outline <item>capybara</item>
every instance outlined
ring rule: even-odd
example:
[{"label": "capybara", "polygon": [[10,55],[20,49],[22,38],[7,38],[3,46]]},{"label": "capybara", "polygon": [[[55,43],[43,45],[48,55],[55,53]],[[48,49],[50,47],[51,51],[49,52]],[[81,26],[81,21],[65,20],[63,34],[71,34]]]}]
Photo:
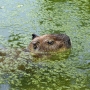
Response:
[{"label": "capybara", "polygon": [[51,54],[51,53],[58,52],[58,53],[64,51],[65,51],[71,48],[71,42],[69,36],[68,36],[65,34],[48,34],[40,36],[36,35],[37,34],[32,34],[32,40],[29,45],[28,48],[32,56],[33,54],[34,57],[38,57],[47,56]]}]

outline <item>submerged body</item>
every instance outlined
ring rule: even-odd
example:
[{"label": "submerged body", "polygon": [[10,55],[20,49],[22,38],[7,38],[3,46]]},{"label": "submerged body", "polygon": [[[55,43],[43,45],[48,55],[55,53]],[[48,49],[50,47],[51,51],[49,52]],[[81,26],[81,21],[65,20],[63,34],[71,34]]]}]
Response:
[{"label": "submerged body", "polygon": [[32,34],[32,40],[29,45],[28,48],[30,52],[33,57],[40,57],[40,58],[44,56],[46,57],[51,55],[55,53],[58,53],[66,51],[70,49],[71,47],[71,42],[69,36],[68,36],[64,34],[50,34],[39,36],[38,36],[34,34]]},{"label": "submerged body", "polygon": [[[0,68],[4,68],[3,66],[8,65],[8,67],[11,67],[6,69],[13,72],[14,72],[14,71],[18,69],[21,70],[25,70],[29,71],[30,69],[30,73],[32,71],[31,68],[27,70],[28,63],[29,65],[30,63],[32,67],[36,65],[37,66],[38,64],[38,67],[43,67],[44,62],[42,61],[46,60],[44,61],[50,60],[48,61],[55,60],[63,60],[63,57],[67,58],[66,57],[70,54],[67,52],[66,51],[70,50],[71,46],[70,38],[67,35],[63,34],[52,34],[48,35],[38,36],[34,34],[32,34],[32,40],[29,45],[28,48],[29,49],[17,49],[13,48],[7,49],[1,49],[0,52],[0,61],[2,64],[2,66],[0,66]],[[39,61],[39,64],[34,62],[38,61],[37,62]],[[36,66],[35,68],[37,68]],[[17,69],[16,68],[17,66]]]}]

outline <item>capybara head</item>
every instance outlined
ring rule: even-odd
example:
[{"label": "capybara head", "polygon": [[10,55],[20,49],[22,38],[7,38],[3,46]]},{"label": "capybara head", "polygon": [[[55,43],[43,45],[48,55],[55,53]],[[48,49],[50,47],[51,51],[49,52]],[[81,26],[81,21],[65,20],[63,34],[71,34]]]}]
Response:
[{"label": "capybara head", "polygon": [[61,52],[71,48],[71,42],[69,36],[68,36],[64,34],[48,34],[40,36],[35,35],[37,34],[32,34],[32,40],[29,45],[28,48],[33,55],[36,56],[41,57],[43,55],[47,55],[52,52],[57,52],[57,51]]}]

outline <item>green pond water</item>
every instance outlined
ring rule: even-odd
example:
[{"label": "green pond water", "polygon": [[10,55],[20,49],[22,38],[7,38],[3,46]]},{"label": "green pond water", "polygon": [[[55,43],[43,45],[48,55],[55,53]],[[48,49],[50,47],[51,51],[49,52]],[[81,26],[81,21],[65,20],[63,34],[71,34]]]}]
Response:
[{"label": "green pond water", "polygon": [[[6,52],[8,56],[2,56],[0,53],[0,90],[90,90],[90,0],[0,0],[0,52]],[[30,54],[28,52],[24,52],[20,49],[22,48],[26,48],[30,42],[32,37],[31,38],[32,33],[39,35],[55,33],[56,34],[62,33],[67,34],[70,38],[72,43],[72,47],[70,55],[69,54],[67,58],[60,58],[58,59],[54,57],[54,60],[44,60],[36,62],[32,62]],[[16,49],[21,51],[21,52],[20,56],[16,59]],[[55,56],[59,57],[59,54]],[[61,56],[63,55],[65,54],[61,54]]]}]

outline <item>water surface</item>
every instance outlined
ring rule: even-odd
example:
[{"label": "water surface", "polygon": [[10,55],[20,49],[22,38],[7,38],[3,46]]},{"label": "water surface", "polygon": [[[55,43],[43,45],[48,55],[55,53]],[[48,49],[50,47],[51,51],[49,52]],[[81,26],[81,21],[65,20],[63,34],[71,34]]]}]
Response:
[{"label": "water surface", "polygon": [[[0,90],[90,90],[90,39],[90,1],[88,0],[82,0],[80,1],[76,0],[70,1],[72,0],[12,0],[1,0],[0,3],[0,47],[9,48],[9,50],[7,50],[7,51],[10,55],[10,57],[6,57],[4,62],[0,61],[0,81],[1,85],[0,86]],[[48,62],[44,62],[42,66],[42,62],[37,63],[33,64],[33,66],[30,62],[27,67],[27,65],[26,61],[28,57],[27,56],[22,54],[23,58],[21,57],[17,60],[15,60],[14,54],[14,50],[10,50],[11,49],[10,48],[14,48],[27,47],[27,46],[31,40],[31,35],[32,33],[36,33],[38,35],[48,34],[55,33],[62,33],[66,34],[71,37],[72,47],[71,53],[70,55],[67,59],[63,60],[57,60]],[[20,65],[24,65],[26,67],[19,67],[23,69],[21,70],[17,68]]]}]

